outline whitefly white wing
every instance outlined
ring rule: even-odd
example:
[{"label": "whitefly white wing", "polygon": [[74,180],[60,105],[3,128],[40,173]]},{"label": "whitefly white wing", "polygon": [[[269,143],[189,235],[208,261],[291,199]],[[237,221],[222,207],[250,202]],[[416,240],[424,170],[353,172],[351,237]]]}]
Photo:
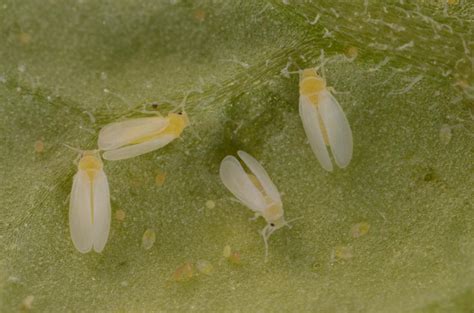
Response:
[{"label": "whitefly white wing", "polygon": [[104,171],[98,171],[93,181],[93,233],[92,235],[93,247],[96,252],[101,252],[104,248],[107,242],[110,228],[111,212],[110,197],[108,181]]},{"label": "whitefly white wing", "polygon": [[351,160],[353,151],[353,138],[351,129],[345,114],[337,101],[330,92],[326,90],[321,93],[319,97],[319,110],[327,131],[329,143],[333,156],[337,165],[342,168],[347,167]]},{"label": "whitefly white wing", "polygon": [[98,144],[100,150],[109,150],[126,145],[145,136],[162,131],[163,129],[167,127],[169,123],[168,119],[161,117],[148,117],[144,118],[131,119],[123,121],[112,123],[105,126],[99,131]]},{"label": "whitefly white wing", "polygon": [[303,125],[306,134],[311,147],[316,157],[320,163],[323,168],[328,171],[332,171],[333,167],[327,148],[324,142],[321,126],[319,120],[319,114],[317,109],[311,102],[308,98],[304,96],[300,96],[299,105],[299,112]]},{"label": "whitefly white wing", "polygon": [[265,200],[262,194],[251,181],[238,160],[232,156],[226,156],[221,163],[220,168],[220,177],[223,183],[236,198],[253,211],[258,212],[262,212],[266,206]]},{"label": "whitefly white wing", "polygon": [[237,151],[239,156],[250,170],[257,178],[260,182],[266,193],[275,203],[281,203],[281,199],[280,194],[277,188],[274,184],[266,171],[263,167],[257,160],[247,153],[243,151]]},{"label": "whitefly white wing", "polygon": [[163,147],[175,139],[176,137],[172,135],[163,135],[158,138],[138,144],[128,146],[107,151],[103,153],[103,158],[107,160],[120,160],[130,158],[144,154]]},{"label": "whitefly white wing", "polygon": [[90,181],[86,171],[79,170],[74,177],[70,199],[69,216],[70,232],[73,243],[77,250],[82,253],[86,253],[91,250],[93,243],[93,231],[92,216],[93,212],[92,205],[92,189]]}]

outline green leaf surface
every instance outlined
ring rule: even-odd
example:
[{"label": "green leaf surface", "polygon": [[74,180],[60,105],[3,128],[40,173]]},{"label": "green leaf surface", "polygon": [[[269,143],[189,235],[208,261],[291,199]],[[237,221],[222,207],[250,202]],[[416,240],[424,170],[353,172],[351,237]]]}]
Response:
[{"label": "green leaf surface", "polygon": [[[474,4],[467,0],[431,1],[204,1],[176,0],[164,1],[58,1],[0,1],[0,312],[73,312],[473,312],[474,308],[474,116]],[[103,253],[79,254],[69,238],[68,201],[77,155],[62,144],[85,149],[96,149],[98,130],[107,123],[135,115],[155,102],[162,114],[179,105],[187,94],[186,108],[192,122],[180,139],[160,150],[133,159],[104,163],[111,188],[112,218],[110,238]],[[298,69],[321,65],[329,85],[333,86],[350,123],[354,138],[354,155],[348,169],[324,172],[308,145],[298,112]],[[264,263],[264,244],[258,232],[265,226],[264,220],[248,221],[253,212],[234,200],[219,180],[218,170],[221,159],[241,148],[260,160],[281,192],[287,219],[305,217],[276,232],[270,239],[269,262]],[[227,245],[234,253],[229,260],[222,255]],[[354,233],[361,225],[368,233]]]}]

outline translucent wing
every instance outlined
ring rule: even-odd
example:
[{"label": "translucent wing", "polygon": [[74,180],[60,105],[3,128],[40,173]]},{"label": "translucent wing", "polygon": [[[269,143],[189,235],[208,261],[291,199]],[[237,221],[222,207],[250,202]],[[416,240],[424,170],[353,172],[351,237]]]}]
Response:
[{"label": "translucent wing", "polygon": [[96,252],[101,252],[105,246],[108,238],[110,228],[111,212],[109,188],[107,178],[104,171],[99,171],[96,175],[93,181],[93,233],[92,235],[93,247]]},{"label": "translucent wing", "polygon": [[353,149],[353,141],[351,129],[345,114],[337,101],[329,91],[323,91],[319,97],[319,111],[326,128],[329,142],[332,153],[336,163],[339,167],[343,168],[347,167],[351,160]]},{"label": "translucent wing", "polygon": [[263,167],[257,160],[247,153],[243,151],[237,151],[239,157],[244,161],[246,165],[257,178],[260,182],[266,193],[275,203],[281,203],[280,193],[277,188],[273,183],[271,179],[266,171]]},{"label": "translucent wing", "polygon": [[99,131],[98,145],[100,150],[111,150],[128,144],[143,137],[154,133],[158,133],[168,126],[169,122],[168,119],[161,117],[148,117],[144,118],[133,119],[112,123],[105,126]]},{"label": "translucent wing", "polygon": [[102,157],[107,160],[120,160],[129,158],[144,154],[163,147],[175,139],[176,137],[172,135],[163,135],[158,138],[138,144],[128,146],[104,152]]},{"label": "translucent wing", "polygon": [[266,203],[262,194],[251,181],[238,160],[232,156],[226,156],[221,163],[220,168],[220,177],[223,183],[236,198],[253,211],[260,212],[266,208]]},{"label": "translucent wing", "polygon": [[70,199],[69,216],[70,232],[73,243],[77,250],[82,253],[90,252],[93,242],[92,207],[92,200],[91,202],[92,192],[91,183],[86,171],[79,170],[74,177]]},{"label": "translucent wing", "polygon": [[311,147],[315,155],[324,169],[328,171],[333,171],[333,166],[331,160],[324,141],[320,123],[319,120],[319,115],[318,111],[308,98],[304,96],[300,96],[299,105],[299,111],[303,124],[303,126]]}]

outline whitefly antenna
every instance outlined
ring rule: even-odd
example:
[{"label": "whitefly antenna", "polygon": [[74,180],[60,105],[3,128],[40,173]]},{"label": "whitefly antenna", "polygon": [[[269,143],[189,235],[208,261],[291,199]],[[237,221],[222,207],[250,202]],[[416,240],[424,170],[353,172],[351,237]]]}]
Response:
[{"label": "whitefly antenna", "polygon": [[[275,227],[268,224],[262,229],[261,234],[263,238],[265,247],[265,262],[269,261],[268,260],[268,242],[270,237],[278,228]],[[301,216],[285,222],[283,225],[289,227],[289,228],[293,227],[288,223],[304,218],[305,217]]]},{"label": "whitefly antenna", "polygon": [[[280,72],[282,76],[289,78],[290,75],[296,74],[300,74],[302,71],[301,67],[295,62],[291,56],[290,56],[286,65]],[[297,71],[289,71],[289,67],[294,64],[298,69]]]},{"label": "whitefly antenna", "polygon": [[[85,153],[83,152],[87,150],[84,150],[80,149],[63,143],[62,145],[63,145],[69,149],[80,154]],[[95,153],[100,152],[100,149],[95,149],[93,150],[89,150],[87,151],[91,151]]]},{"label": "whitefly antenna", "polygon": [[78,148],[73,147],[67,144],[65,144],[63,143],[64,146],[73,151],[79,153],[83,153],[83,150],[82,150]]},{"label": "whitefly antenna", "polygon": [[326,81],[325,69],[325,65],[328,60],[328,59],[325,58],[325,54],[323,49],[319,50],[321,51],[319,59],[320,65],[316,66],[316,71],[320,72],[321,73],[321,77]]},{"label": "whitefly antenna", "polygon": [[[193,93],[202,93],[202,91],[198,90],[191,90],[187,92],[184,97],[180,104],[177,105],[171,112],[175,113],[176,112],[182,113],[186,114],[185,107],[188,97]],[[190,126],[191,133],[193,136],[199,140],[201,140],[201,138]],[[189,115],[188,118],[189,125],[192,125],[193,122],[189,119]]]},{"label": "whitefly antenna", "polygon": [[185,105],[189,96],[193,93],[202,93],[202,91],[198,90],[189,90],[185,95],[183,99],[171,112],[182,111],[180,112],[185,112]]},{"label": "whitefly antenna", "polygon": [[269,261],[268,260],[268,242],[269,238],[273,233],[276,229],[277,228],[275,228],[269,224],[265,226],[261,233],[264,241],[265,247],[265,262]]},{"label": "whitefly antenna", "polygon": [[285,226],[286,226],[291,229],[292,225],[290,225],[291,222],[302,219],[305,217],[303,216],[299,217],[298,217],[291,220],[285,222]]},{"label": "whitefly antenna", "polygon": [[71,145],[65,144],[63,143],[64,146],[73,151],[79,154],[77,156],[74,160],[73,163],[77,165],[78,162],[82,155],[84,151],[84,150],[74,147],[70,146]]},{"label": "whitefly antenna", "polygon": [[130,101],[120,94],[113,92],[106,88],[104,88],[103,91],[104,93],[109,94],[119,99],[129,108],[130,108]]}]

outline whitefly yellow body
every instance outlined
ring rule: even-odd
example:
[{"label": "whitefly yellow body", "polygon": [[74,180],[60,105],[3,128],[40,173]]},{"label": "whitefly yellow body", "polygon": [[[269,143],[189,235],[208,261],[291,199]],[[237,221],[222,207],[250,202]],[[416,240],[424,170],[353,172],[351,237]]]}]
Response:
[{"label": "whitefly yellow body", "polygon": [[184,113],[170,113],[165,117],[157,116],[132,119],[109,124],[102,128],[99,134],[98,143],[99,149],[104,151],[103,158],[107,160],[118,160],[130,158],[150,152],[165,146],[180,136],[184,129],[189,123],[188,116]]},{"label": "whitefly yellow body", "polygon": [[101,252],[104,248],[108,238],[110,226],[111,212],[110,197],[108,181],[103,169],[103,164],[97,151],[83,151],[78,164],[78,170],[73,179],[72,191],[70,196],[69,219],[71,237],[74,245],[79,252],[86,253],[93,249],[97,252]]},{"label": "whitefly yellow body", "polygon": [[347,167],[351,160],[353,149],[353,143],[352,132],[347,119],[341,107],[338,102],[330,92],[327,87],[324,79],[318,75],[315,69],[311,68],[303,70],[300,74],[300,78],[299,89],[300,93],[299,104],[299,111],[302,122],[311,147],[316,157],[319,161],[322,167],[328,171],[333,171],[333,165],[329,155],[327,146],[329,146],[336,164],[341,168]]},{"label": "whitefly yellow body", "polygon": [[238,155],[250,172],[249,174],[242,166],[239,160],[233,156],[226,156],[221,163],[220,168],[220,177],[223,183],[237,199],[250,209],[256,213],[256,217],[262,216],[266,220],[267,224],[261,233],[265,244],[265,255],[267,258],[268,250],[268,239],[274,231],[286,225],[288,225],[284,218],[284,213],[280,193],[261,164],[255,159],[247,153],[243,151],[238,151]]}]

